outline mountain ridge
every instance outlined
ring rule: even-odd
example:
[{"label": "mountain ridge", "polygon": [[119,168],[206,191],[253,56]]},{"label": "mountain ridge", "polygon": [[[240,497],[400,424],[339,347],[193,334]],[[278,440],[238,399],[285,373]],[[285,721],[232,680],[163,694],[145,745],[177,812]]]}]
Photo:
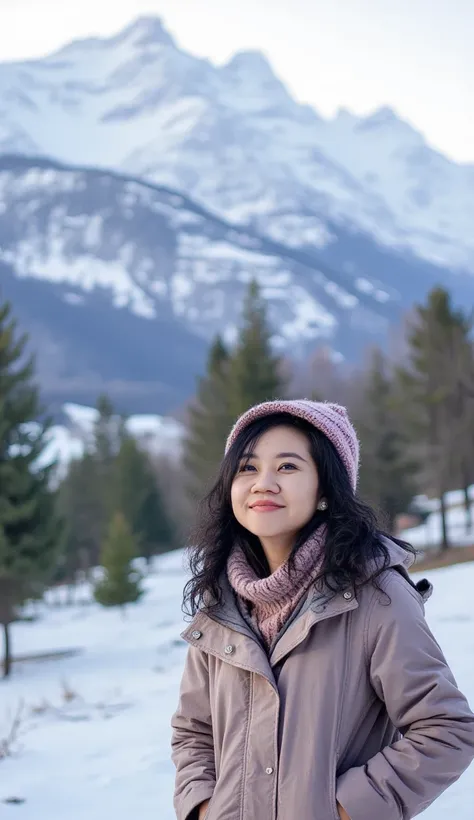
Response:
[{"label": "mountain ridge", "polygon": [[[12,300],[20,322],[31,334],[45,396],[56,407],[68,400],[89,406],[104,389],[127,412],[171,413],[183,405],[194,391],[196,376],[203,371],[207,345],[218,331],[230,345],[235,339],[245,292],[251,277],[257,278],[267,305],[276,350],[302,358],[320,344],[328,345],[353,362],[369,344],[386,342],[387,331],[416,297],[422,299],[428,288],[446,278],[446,270],[376,245],[369,237],[329,225],[333,240],[317,250],[286,245],[253,229],[227,222],[180,192],[116,171],[65,165],[54,159],[4,155],[0,160],[0,281],[3,295]],[[452,279],[465,299],[474,297],[474,278],[460,275]]]}]

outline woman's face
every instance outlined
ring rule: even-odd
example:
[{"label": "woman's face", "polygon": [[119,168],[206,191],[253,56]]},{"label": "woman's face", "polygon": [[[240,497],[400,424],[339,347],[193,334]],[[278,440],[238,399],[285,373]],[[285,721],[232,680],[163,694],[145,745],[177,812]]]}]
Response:
[{"label": "woman's face", "polygon": [[281,539],[287,542],[293,541],[300,530],[313,516],[319,499],[319,482],[317,468],[311,456],[307,437],[297,429],[287,426],[277,426],[262,435],[252,451],[244,454],[232,484],[231,498],[234,515],[241,525],[261,539]]}]

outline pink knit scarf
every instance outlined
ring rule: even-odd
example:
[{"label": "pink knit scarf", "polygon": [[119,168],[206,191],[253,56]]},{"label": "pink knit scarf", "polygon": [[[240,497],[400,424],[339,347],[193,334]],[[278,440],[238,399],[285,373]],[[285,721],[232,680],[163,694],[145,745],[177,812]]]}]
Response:
[{"label": "pink knit scarf", "polygon": [[289,574],[287,561],[272,574],[264,578],[260,579],[249,565],[241,548],[236,546],[230,555],[227,566],[227,575],[231,585],[240,598],[251,605],[251,615],[263,638],[267,647],[270,648],[272,642],[321,571],[326,534],[326,527],[322,526],[302,545],[295,555],[293,568]]}]

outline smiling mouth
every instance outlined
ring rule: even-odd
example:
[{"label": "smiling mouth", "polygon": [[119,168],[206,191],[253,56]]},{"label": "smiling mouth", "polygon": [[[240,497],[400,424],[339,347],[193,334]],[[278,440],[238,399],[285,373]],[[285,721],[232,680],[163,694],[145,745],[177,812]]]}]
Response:
[{"label": "smiling mouth", "polygon": [[271,512],[283,509],[282,505],[278,505],[271,503],[260,503],[255,505],[250,508],[256,512]]}]

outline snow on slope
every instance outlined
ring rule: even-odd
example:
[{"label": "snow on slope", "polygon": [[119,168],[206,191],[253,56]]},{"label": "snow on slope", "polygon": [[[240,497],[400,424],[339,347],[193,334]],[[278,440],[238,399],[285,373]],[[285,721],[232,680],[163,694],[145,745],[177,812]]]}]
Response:
[{"label": "snow on slope", "polygon": [[315,246],[323,238],[317,224],[303,217],[276,221],[272,232],[291,241],[276,249],[272,241],[225,223],[172,190],[147,185],[132,179],[91,169],[55,167],[52,162],[0,156],[0,210],[2,203],[6,214],[0,222],[0,260],[11,266],[19,278],[31,277],[69,288],[66,297],[72,304],[82,305],[82,295],[98,291],[107,296],[115,308],[126,308],[146,320],[171,315],[182,321],[202,338],[209,338],[219,332],[230,341],[240,318],[240,306],[251,275],[258,280],[267,303],[272,325],[278,330],[273,341],[280,347],[333,335],[342,313],[342,324],[351,326],[351,318],[362,305],[380,314],[380,306],[397,298],[375,283],[369,283],[370,293],[359,279],[341,273],[339,287],[320,266],[317,257],[311,256],[305,266],[294,253],[293,228]]},{"label": "snow on slope", "polygon": [[[71,459],[80,458],[85,450],[92,445],[94,425],[98,416],[98,411],[93,408],[68,403],[63,406],[64,424],[54,424],[48,432],[48,444],[43,452],[41,462],[47,465],[56,460],[58,475],[63,475]],[[173,457],[179,457],[184,431],[183,427],[176,419],[152,415],[131,415],[126,421],[126,428],[148,452],[155,455],[163,454]]]},{"label": "snow on slope", "polygon": [[305,244],[313,233],[320,244],[330,240],[323,227],[328,219],[371,233],[381,243],[408,248],[427,260],[474,270],[474,242],[469,218],[474,206],[474,166],[455,164],[427,146],[422,136],[387,108],[361,119],[344,111],[328,122],[313,110],[294,101],[265,58],[257,52],[242,52],[220,68],[180,50],[157,18],[141,18],[114,37],[74,42],[43,60],[0,64],[0,151],[45,154],[69,162],[118,167],[187,192],[230,219],[254,224],[259,230],[280,235],[290,217],[296,220],[291,233],[295,242]]},{"label": "snow on slope", "polygon": [[[24,698],[24,732],[13,757],[0,762],[0,817],[18,816],[22,820],[84,820],[102,820],[109,817],[122,820],[138,815],[143,820],[172,820],[173,768],[169,758],[170,717],[175,708],[186,646],[178,637],[183,627],[179,601],[185,577],[182,568],[183,554],[177,551],[157,560],[156,573],[148,578],[146,597],[123,618],[117,612],[100,609],[94,604],[52,607],[42,610],[39,621],[12,625],[15,655],[79,648],[82,652],[74,657],[17,664],[10,682],[3,683],[0,711],[0,739],[8,726],[8,709],[13,713]],[[474,563],[430,573],[436,592],[427,604],[427,618],[452,667],[459,685],[474,707],[474,611],[472,605]],[[472,796],[474,792],[474,765],[422,816],[428,820],[472,820]],[[14,797],[26,800],[21,806],[6,806],[1,802]],[[64,701],[64,689],[77,694],[77,698]],[[59,593],[54,591],[50,598],[57,601]]]}]

